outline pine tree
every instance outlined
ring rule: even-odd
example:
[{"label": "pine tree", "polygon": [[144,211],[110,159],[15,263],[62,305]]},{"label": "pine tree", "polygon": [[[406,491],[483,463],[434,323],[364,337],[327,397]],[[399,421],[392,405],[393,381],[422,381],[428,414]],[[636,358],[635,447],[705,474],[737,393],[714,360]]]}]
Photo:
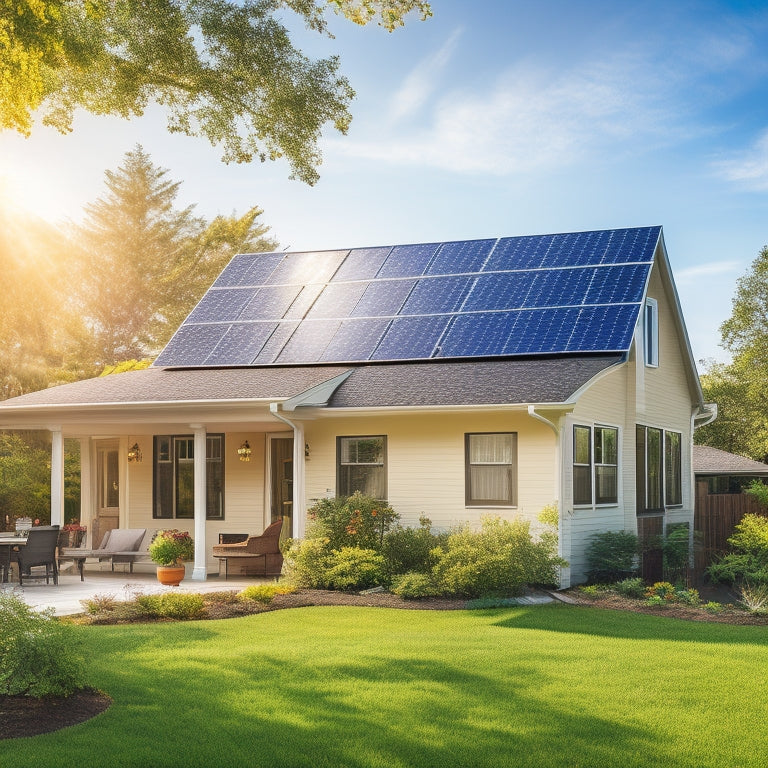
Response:
[{"label": "pine tree", "polygon": [[107,193],[86,208],[86,220],[75,232],[79,247],[79,262],[72,288],[78,324],[74,356],[84,375],[92,375],[107,366],[130,360],[155,356],[218,273],[234,254],[242,250],[254,252],[274,249],[276,243],[265,236],[269,228],[257,221],[263,211],[254,207],[243,216],[219,217],[209,223],[194,214],[194,206],[179,209],[174,205],[181,184],[168,178],[168,170],[155,165],[140,145],[125,155],[122,165],[116,170],[105,171]]}]

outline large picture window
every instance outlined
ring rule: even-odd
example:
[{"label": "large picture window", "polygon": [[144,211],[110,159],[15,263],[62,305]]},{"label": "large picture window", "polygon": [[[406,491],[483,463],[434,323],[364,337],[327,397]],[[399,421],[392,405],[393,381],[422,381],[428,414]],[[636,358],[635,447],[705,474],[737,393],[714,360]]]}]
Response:
[{"label": "large picture window", "polygon": [[669,506],[677,506],[682,504],[682,477],[681,454],[682,436],[680,432],[666,431],[659,428],[638,425],[636,429],[636,473],[637,513],[659,513]]},{"label": "large picture window", "polygon": [[466,475],[465,485],[466,505],[471,506],[517,506],[517,433],[477,433],[465,435]]},{"label": "large picture window", "polygon": [[573,433],[573,503],[577,505],[614,504],[618,502],[618,428],[605,426],[589,426],[575,425]]},{"label": "large picture window", "polygon": [[[161,435],[154,437],[153,467],[154,471],[153,496],[153,517],[161,519],[194,519],[194,437],[187,435],[179,436]],[[206,436],[206,519],[224,519],[224,434],[211,434]]]},{"label": "large picture window", "polygon": [[386,466],[386,436],[337,437],[337,495],[342,496],[349,496],[358,491],[364,495],[383,500],[387,499]]}]

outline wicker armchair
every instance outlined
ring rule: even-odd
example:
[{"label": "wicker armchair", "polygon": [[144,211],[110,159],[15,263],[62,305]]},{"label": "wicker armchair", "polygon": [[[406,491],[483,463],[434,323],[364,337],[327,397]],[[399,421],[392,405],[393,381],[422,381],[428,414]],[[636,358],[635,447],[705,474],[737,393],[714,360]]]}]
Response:
[{"label": "wicker armchair", "polygon": [[230,571],[234,574],[246,575],[276,576],[281,574],[283,558],[279,548],[280,535],[283,523],[282,518],[268,526],[260,536],[250,536],[243,542],[217,545],[213,547],[213,556],[219,559],[219,570],[226,580]]}]

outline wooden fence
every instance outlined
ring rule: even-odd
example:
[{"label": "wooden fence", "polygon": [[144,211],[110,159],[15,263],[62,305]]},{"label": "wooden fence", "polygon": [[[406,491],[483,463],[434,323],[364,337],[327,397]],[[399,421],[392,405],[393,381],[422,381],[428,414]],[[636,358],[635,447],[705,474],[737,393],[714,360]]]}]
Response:
[{"label": "wooden fence", "polygon": [[694,520],[695,537],[694,542],[695,562],[694,569],[696,580],[702,580],[704,573],[714,556],[725,553],[728,549],[727,539],[732,535],[734,528],[746,513],[768,516],[768,510],[749,494],[709,494],[707,481],[698,480],[696,487],[696,496]]}]

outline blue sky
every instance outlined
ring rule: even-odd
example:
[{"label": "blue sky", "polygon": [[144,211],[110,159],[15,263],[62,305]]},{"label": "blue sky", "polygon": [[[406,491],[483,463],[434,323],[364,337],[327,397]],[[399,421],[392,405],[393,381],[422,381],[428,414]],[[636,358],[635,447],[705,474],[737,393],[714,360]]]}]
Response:
[{"label": "blue sky", "polygon": [[719,346],[719,324],[729,316],[735,283],[768,241],[768,3],[662,2],[627,3],[490,0],[433,0],[434,18],[391,33],[333,20],[333,41],[299,31],[297,39],[309,55],[337,54],[357,93],[349,136],[325,132],[320,182],[312,188],[290,180],[284,162],[225,167],[205,140],[168,135],[159,109],[130,122],[79,115],[73,133],[65,137],[38,125],[29,140],[10,133],[0,134],[0,174],[9,193],[50,220],[80,219],[83,206],[103,193],[103,170],[118,167],[125,152],[139,142],[182,186],[178,201],[209,217],[259,205],[282,248],[318,249],[662,224],[696,360],[728,357]]}]

